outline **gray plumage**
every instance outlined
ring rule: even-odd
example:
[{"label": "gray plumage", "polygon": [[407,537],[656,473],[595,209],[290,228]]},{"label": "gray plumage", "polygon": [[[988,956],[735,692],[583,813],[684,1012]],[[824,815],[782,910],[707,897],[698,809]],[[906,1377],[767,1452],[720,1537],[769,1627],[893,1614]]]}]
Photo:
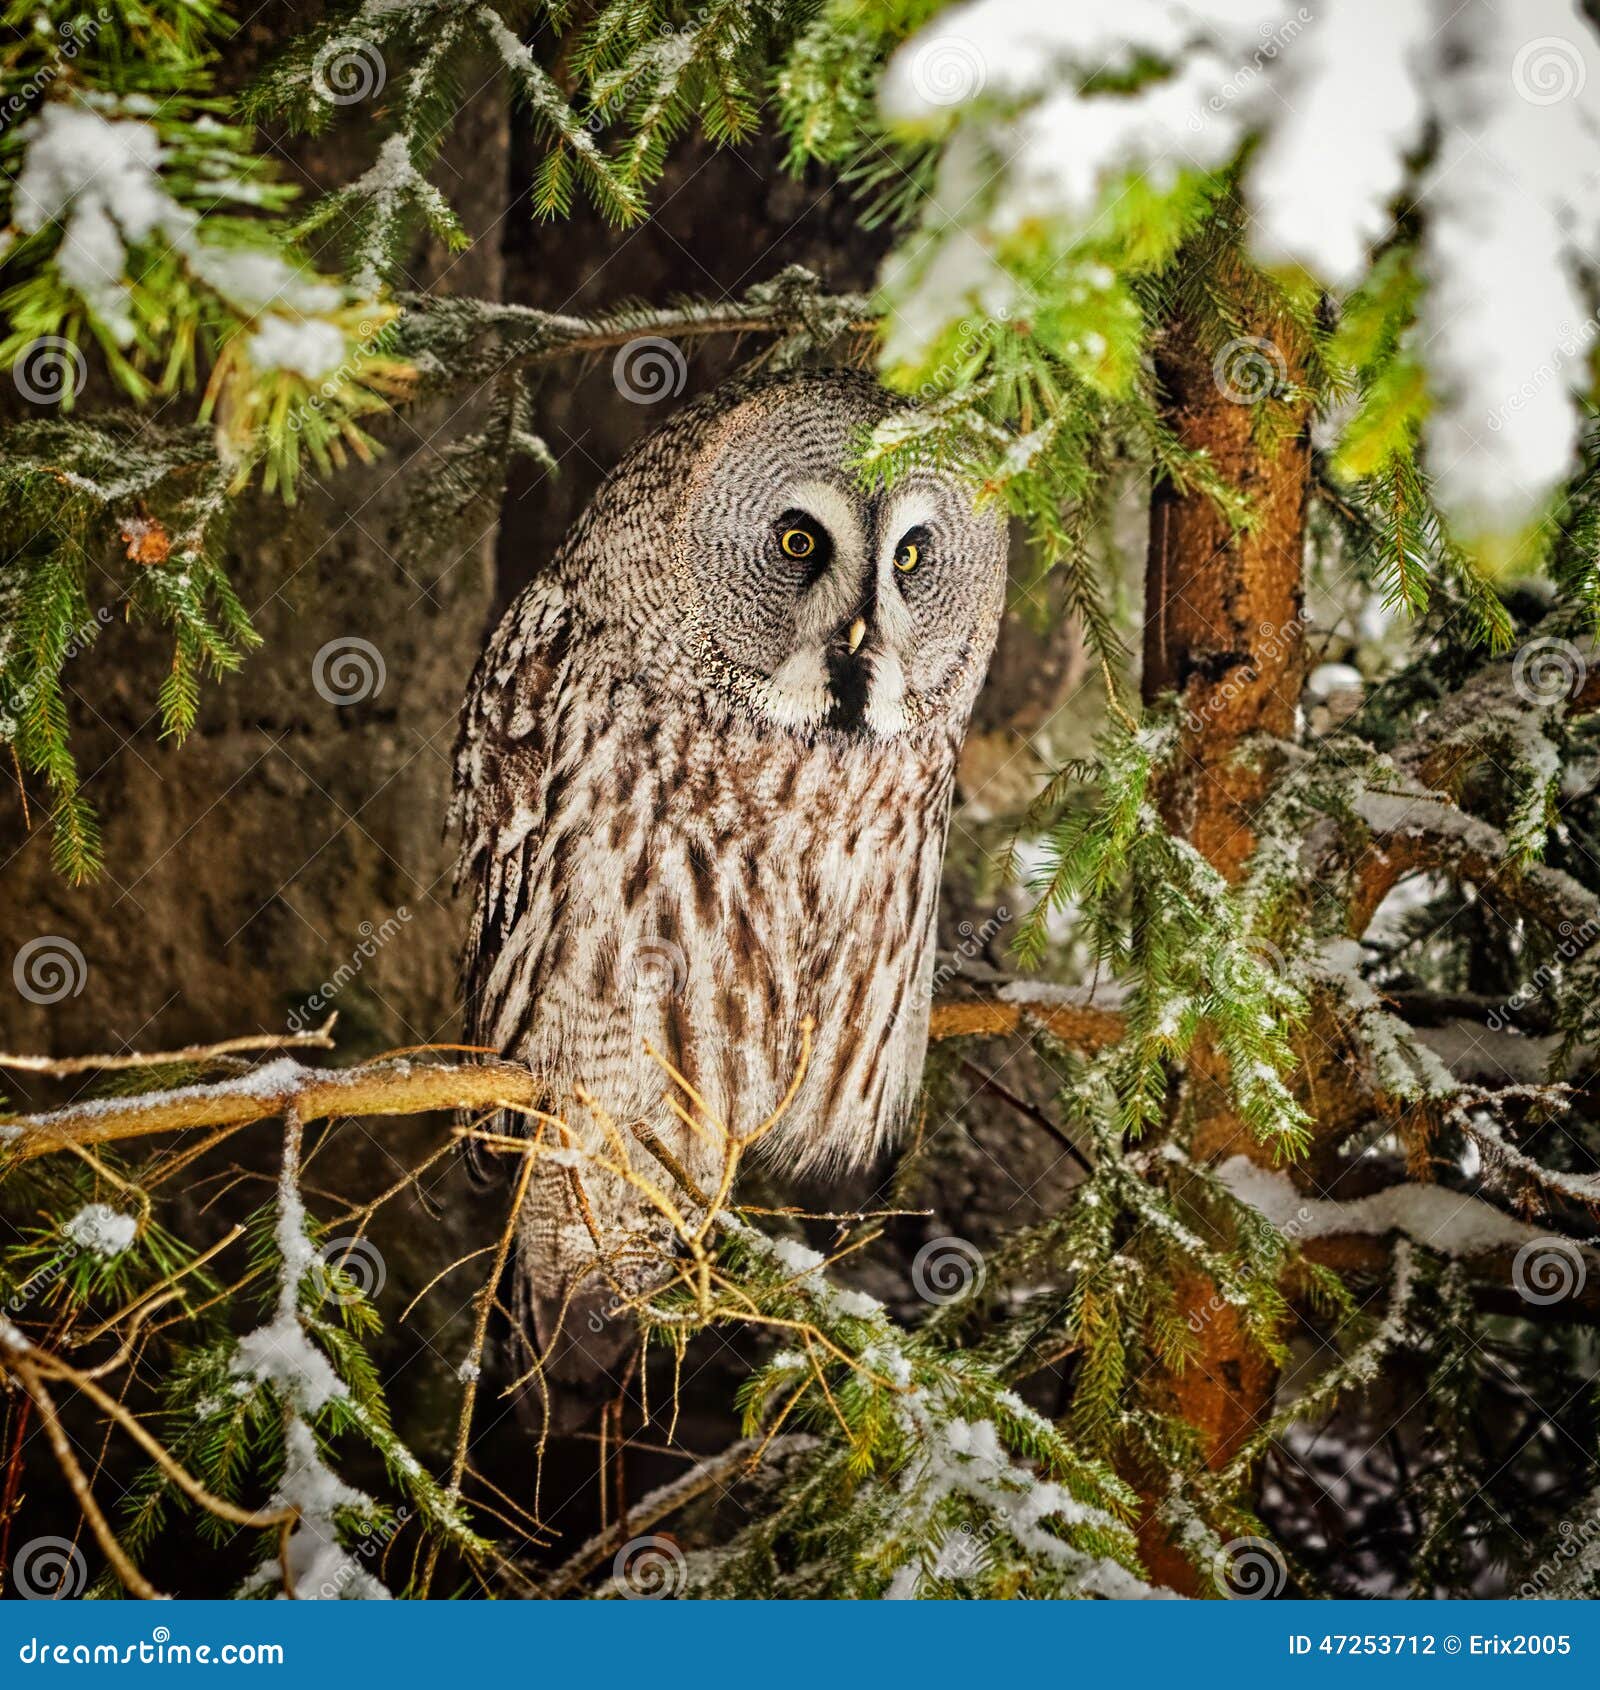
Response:
[{"label": "gray plumage", "polygon": [[[644,1121],[702,1185],[715,1186],[718,1154],[665,1107],[671,1088],[647,1041],[693,1083],[712,1117],[746,1132],[773,1110],[795,1073],[805,1016],[817,1024],[805,1083],[765,1151],[795,1171],[863,1165],[891,1140],[913,1106],[925,1054],[937,895],[957,754],[997,635],[1005,582],[1005,524],[953,475],[920,472],[867,494],[847,463],[890,401],[865,377],[831,372],[732,382],[681,411],[624,458],[567,537],[548,571],[511,606],[480,660],[463,709],[453,814],[463,833],[459,873],[475,901],[464,961],[467,1039],[530,1064],[580,1145],[601,1149],[602,1133],[572,1092],[586,1087],[619,1125]],[[517,1233],[516,1304],[548,1372],[577,1377],[613,1368],[630,1343],[631,1323],[607,1308],[659,1275],[671,1235],[637,1193],[598,1171],[539,1160]],[[661,1167],[635,1146],[640,1168],[665,1181]]]}]

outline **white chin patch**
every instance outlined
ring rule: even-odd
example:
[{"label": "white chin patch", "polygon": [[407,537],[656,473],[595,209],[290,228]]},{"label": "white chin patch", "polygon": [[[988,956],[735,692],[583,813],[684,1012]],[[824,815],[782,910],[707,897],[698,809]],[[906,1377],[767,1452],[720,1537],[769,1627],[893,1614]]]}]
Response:
[{"label": "white chin patch", "polygon": [[832,701],[828,683],[828,672],[821,647],[801,649],[791,655],[771,678],[764,693],[763,704],[766,715],[781,726],[803,728],[819,725],[829,713]]},{"label": "white chin patch", "polygon": [[898,657],[891,650],[874,654],[872,661],[872,673],[868,689],[865,717],[868,726],[876,733],[886,736],[905,730],[908,720],[904,705],[906,686],[905,673]]}]

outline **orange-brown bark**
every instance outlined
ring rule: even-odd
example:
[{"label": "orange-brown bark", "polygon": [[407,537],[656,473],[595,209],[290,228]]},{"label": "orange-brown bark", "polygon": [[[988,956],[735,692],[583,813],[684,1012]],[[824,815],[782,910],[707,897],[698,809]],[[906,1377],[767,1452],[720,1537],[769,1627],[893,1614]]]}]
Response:
[{"label": "orange-brown bark", "polygon": [[[1179,756],[1157,796],[1164,819],[1230,881],[1239,879],[1254,849],[1251,814],[1271,778],[1271,758],[1239,755],[1251,735],[1290,736],[1305,673],[1301,575],[1310,474],[1307,406],[1298,396],[1301,351],[1295,331],[1276,320],[1254,324],[1258,370],[1278,370],[1285,395],[1262,406],[1242,402],[1223,361],[1192,323],[1170,323],[1157,364],[1168,425],[1187,448],[1205,453],[1220,474],[1251,502],[1249,526],[1237,529],[1208,494],[1159,478],[1153,491],[1147,568],[1143,690],[1147,702],[1175,693],[1181,722]],[[1231,1460],[1270,1408],[1276,1372],[1209,1280],[1196,1273],[1177,1287],[1179,1306],[1199,1335],[1199,1355],[1185,1367],[1146,1382],[1157,1403],[1196,1427],[1208,1466],[1219,1470]],[[1202,1040],[1171,1100],[1170,1115],[1197,1161],[1265,1154],[1229,1105],[1221,1056]],[[1183,1591],[1196,1591],[1194,1571],[1155,1515],[1160,1498],[1152,1485],[1140,1530],[1141,1549],[1154,1579]]]}]

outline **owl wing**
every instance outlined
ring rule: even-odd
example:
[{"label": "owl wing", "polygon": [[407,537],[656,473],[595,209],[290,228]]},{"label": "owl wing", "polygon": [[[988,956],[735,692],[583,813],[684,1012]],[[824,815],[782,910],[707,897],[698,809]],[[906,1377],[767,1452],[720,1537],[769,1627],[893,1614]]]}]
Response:
[{"label": "owl wing", "polygon": [[[550,794],[552,770],[562,762],[563,714],[561,707],[573,645],[572,614],[559,580],[532,585],[511,607],[480,658],[465,697],[455,753],[454,792],[449,819],[461,838],[454,886],[472,890],[473,910],[461,967],[466,1042],[505,1052],[515,1043],[517,1029],[508,1021],[508,1011],[525,1028],[531,1005],[508,1006],[494,971],[533,899],[535,866]],[[499,1160],[468,1141],[469,1163],[482,1176]],[[497,1121],[493,1130],[516,1132],[515,1123]]]}]

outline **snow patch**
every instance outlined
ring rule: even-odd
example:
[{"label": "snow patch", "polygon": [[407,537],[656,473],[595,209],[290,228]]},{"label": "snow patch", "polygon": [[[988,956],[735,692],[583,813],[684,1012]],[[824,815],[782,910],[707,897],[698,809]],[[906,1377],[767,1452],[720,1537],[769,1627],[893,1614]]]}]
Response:
[{"label": "snow patch", "polygon": [[138,1222],[135,1216],[122,1213],[96,1201],[81,1208],[63,1224],[63,1232],[77,1247],[108,1260],[121,1255],[133,1241],[137,1231]]}]

